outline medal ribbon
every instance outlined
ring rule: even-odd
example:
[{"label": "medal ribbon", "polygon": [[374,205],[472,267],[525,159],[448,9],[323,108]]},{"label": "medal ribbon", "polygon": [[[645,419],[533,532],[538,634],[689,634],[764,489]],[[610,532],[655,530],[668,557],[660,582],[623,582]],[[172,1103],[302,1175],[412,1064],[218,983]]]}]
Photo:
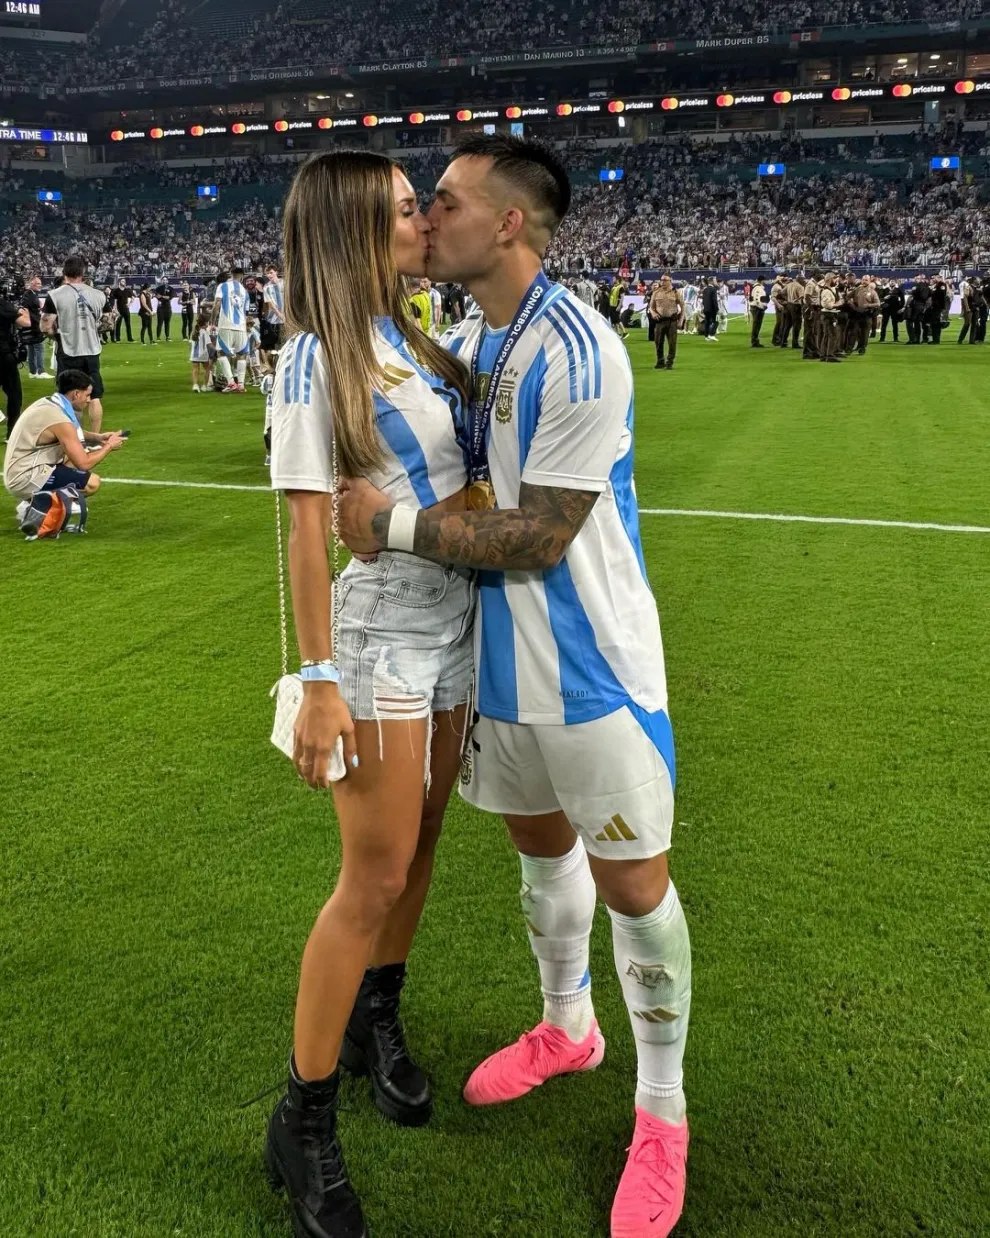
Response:
[{"label": "medal ribbon", "polygon": [[[526,328],[535,317],[553,286],[541,269],[527,291],[516,313],[514,321],[503,342],[493,366],[485,399],[480,408],[477,401],[472,401],[469,414],[469,480],[473,482],[489,480],[487,453],[488,432],[498,384],[513,350]],[[483,328],[472,361],[472,391],[477,389],[478,365],[485,328]]]}]

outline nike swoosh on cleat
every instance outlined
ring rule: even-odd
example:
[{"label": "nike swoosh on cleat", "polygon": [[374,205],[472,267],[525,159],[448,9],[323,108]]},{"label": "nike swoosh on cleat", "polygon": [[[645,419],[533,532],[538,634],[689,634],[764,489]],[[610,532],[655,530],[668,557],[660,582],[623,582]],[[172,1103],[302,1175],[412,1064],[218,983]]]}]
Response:
[{"label": "nike swoosh on cleat", "polygon": [[587,1054],[584,1060],[579,1064],[578,1069],[586,1063],[593,1056],[597,1049],[592,1048]]}]

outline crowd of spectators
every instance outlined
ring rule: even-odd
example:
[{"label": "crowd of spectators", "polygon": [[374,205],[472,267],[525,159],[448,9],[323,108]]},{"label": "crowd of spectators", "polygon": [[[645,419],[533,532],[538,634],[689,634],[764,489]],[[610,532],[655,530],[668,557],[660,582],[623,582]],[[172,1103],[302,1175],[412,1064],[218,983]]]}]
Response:
[{"label": "crowd of spectators", "polygon": [[[637,44],[665,38],[713,38],[832,25],[856,25],[931,20],[932,10],[920,0],[796,0],[715,0],[707,6],[684,0],[615,0],[604,6],[593,0],[522,0],[510,6],[462,6],[446,0],[370,0],[357,8],[340,0],[284,0],[267,8],[247,8],[233,0],[159,0],[156,12],[131,29],[118,21],[93,31],[88,48],[61,61],[49,56],[49,77],[63,84],[83,78],[90,82],[239,71],[264,66],[310,67],[344,62],[362,63],[450,54],[522,51],[568,45]],[[977,16],[987,11],[987,0],[944,0],[936,17],[941,22]],[[0,75],[15,83],[24,75],[23,50],[8,45],[0,50]]]},{"label": "crowd of spectators", "polygon": [[[572,210],[551,247],[550,262],[559,271],[618,268],[771,267],[810,261],[858,266],[990,264],[990,135],[945,127],[895,138],[872,135],[840,141],[750,134],[719,142],[674,137],[603,147],[589,140],[573,140],[560,147],[565,162],[577,181]],[[56,208],[17,198],[18,173],[0,171],[0,209],[8,212],[0,232],[0,269],[55,273],[65,251],[79,252],[108,278],[118,273],[203,273],[238,258],[251,265],[280,257],[279,194],[260,191],[266,185],[288,186],[298,162],[281,157],[259,156],[221,166],[174,169],[157,162],[123,164],[119,174],[97,182],[99,209],[77,205],[67,182],[65,203]],[[128,192],[138,187],[185,188],[214,179],[221,184],[221,206],[200,211],[186,194],[166,204],[128,202]],[[407,151],[403,162],[427,200],[448,156],[439,148]],[[929,177],[924,151],[964,153],[964,178]],[[757,180],[756,162],[784,159],[803,170],[782,180]],[[624,169],[622,182],[584,184],[605,164]],[[234,205],[223,201],[226,186],[245,185]],[[890,171],[889,148],[899,141],[900,158]]]}]

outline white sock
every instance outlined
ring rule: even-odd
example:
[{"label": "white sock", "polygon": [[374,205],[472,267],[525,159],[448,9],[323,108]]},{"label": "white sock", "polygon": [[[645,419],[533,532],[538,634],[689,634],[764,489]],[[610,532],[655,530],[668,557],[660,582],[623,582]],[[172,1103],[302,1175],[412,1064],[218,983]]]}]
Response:
[{"label": "white sock", "polygon": [[247,363],[246,359],[241,358],[237,360],[236,367],[237,383],[243,386],[246,377]]},{"label": "white sock", "polygon": [[689,1019],[691,988],[691,952],[687,924],[673,883],[656,909],[644,917],[628,917],[611,911],[615,962],[636,1041],[638,1064],[636,1105],[659,1118],[678,1125],[686,1114],[682,1066]]},{"label": "white sock", "polygon": [[561,1028],[577,1043],[588,1035],[594,1021],[589,964],[589,941],[596,903],[596,889],[583,844],[579,839],[571,852],[561,858],[545,858],[520,855],[522,874],[521,904],[529,933],[531,947],[539,965],[544,1001],[544,1021]]},{"label": "white sock", "polygon": [[232,373],[229,360],[226,356],[222,355],[217,358],[215,364],[215,368],[219,370],[221,375],[224,379],[226,384],[230,384],[232,380]]}]

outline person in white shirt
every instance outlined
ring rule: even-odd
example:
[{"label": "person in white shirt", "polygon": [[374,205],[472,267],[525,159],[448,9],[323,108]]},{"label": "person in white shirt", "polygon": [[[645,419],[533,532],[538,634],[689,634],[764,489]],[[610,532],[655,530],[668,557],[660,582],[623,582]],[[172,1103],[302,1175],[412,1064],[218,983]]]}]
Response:
[{"label": "person in white shirt", "polygon": [[332,151],[314,156],[297,174],[284,208],[286,338],[269,395],[272,488],[286,494],[291,516],[289,570],[304,693],[295,726],[294,764],[313,789],[329,785],[331,755],[342,746],[344,778],[332,783],[343,857],[336,886],[313,927],[302,959],[288,1088],[270,1120],[265,1164],[271,1182],[286,1188],[297,1232],[319,1238],[363,1235],[362,1209],[344,1171],[337,1131],[338,1065],[370,1076],[376,1105],[389,1119],[412,1127],[429,1121],[433,1104],[429,1081],[406,1047],[399,1012],[406,959],[422,912],[447,800],[458,775],[473,677],[474,582],[470,572],[387,551],[369,560],[352,559],[332,589],[328,550],[342,477],[367,477],[406,509],[462,510],[465,502],[464,408],[469,376],[461,363],[417,327],[405,293],[405,278],[424,276],[430,227],[419,210],[414,189],[398,165],[376,152]]},{"label": "person in white shirt", "polygon": [[190,345],[190,360],[192,368],[193,392],[208,392],[211,386],[210,329],[210,314],[204,311],[199,313],[193,327]]},{"label": "person in white shirt", "polygon": [[[243,283],[244,268],[235,267],[229,277],[225,271],[221,273],[215,295],[213,321],[217,327],[217,343],[218,357],[216,367],[226,382],[225,391],[243,393],[250,349],[247,324],[248,308],[248,293]],[[231,369],[231,358],[236,362],[236,375]]]},{"label": "person in white shirt", "polygon": [[439,339],[441,326],[443,319],[443,297],[435,285],[428,278],[424,283],[424,287],[429,295],[432,309],[431,326],[430,334],[432,338]]},{"label": "person in white shirt", "polygon": [[476,1105],[510,1102],[556,1074],[594,1069],[605,1050],[591,1000],[589,941],[597,893],[610,909],[615,960],[639,1056],[634,1141],[612,1209],[612,1238],[665,1238],[684,1206],[688,1133],[681,1071],[690,1007],[691,966],[688,928],[666,864],[673,818],[674,755],[657,606],[645,574],[633,477],[633,380],[627,352],[600,316],[543,274],[541,259],[571,200],[567,174],[555,155],[536,143],[504,137],[475,137],[462,144],[436,188],[430,264],[437,277],[464,281],[481,309],[447,335],[444,342],[471,367],[476,394],[469,431],[473,510],[457,514],[407,508],[362,480],[344,482],[341,504],[341,533],[356,554],[397,548],[431,561],[480,569],[476,709],[465,798],[477,807],[503,814],[521,857],[523,910],[542,980],[545,1015],[537,1027],[478,1066],[467,1083],[464,1099]]}]

